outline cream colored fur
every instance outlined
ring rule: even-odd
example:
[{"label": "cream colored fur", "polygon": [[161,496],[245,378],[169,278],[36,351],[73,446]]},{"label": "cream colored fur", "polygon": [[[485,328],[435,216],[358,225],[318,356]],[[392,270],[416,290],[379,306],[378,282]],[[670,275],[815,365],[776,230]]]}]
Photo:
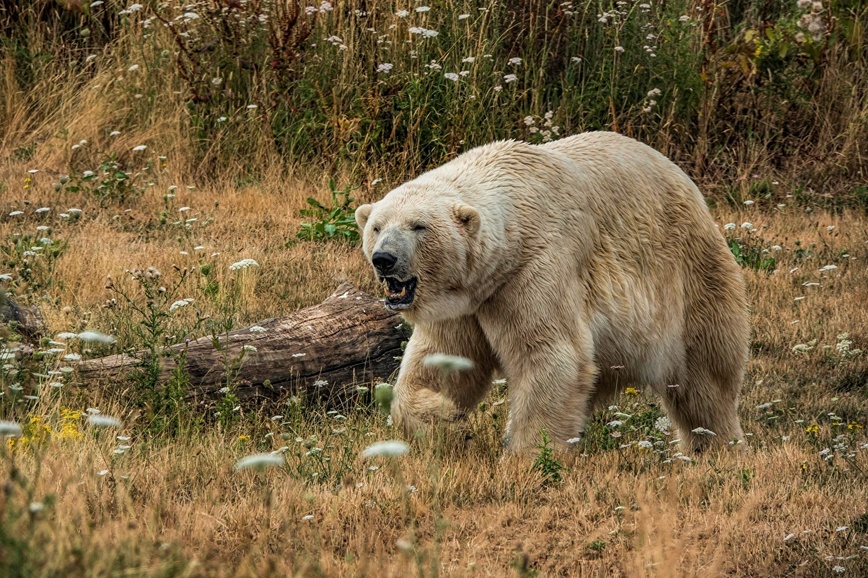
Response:
[{"label": "cream colored fur", "polygon": [[[544,429],[560,444],[580,435],[593,405],[629,385],[651,388],[661,396],[687,450],[701,450],[710,443],[743,438],[736,409],[748,352],[748,311],[742,277],[696,186],[676,165],[648,146],[614,133],[596,131],[537,146],[507,140],[480,147],[391,191],[383,200],[357,209],[367,257],[384,249],[396,254],[401,271],[419,278],[413,305],[402,313],[415,327],[400,368],[392,412],[394,423],[409,432],[425,428],[433,418],[456,419],[475,407],[489,389],[493,372],[500,370],[509,380],[509,419],[505,440],[508,452],[535,448]],[[421,363],[431,353],[459,354],[476,362],[473,371],[445,376]],[[716,432],[716,437],[692,433],[700,427]]]}]

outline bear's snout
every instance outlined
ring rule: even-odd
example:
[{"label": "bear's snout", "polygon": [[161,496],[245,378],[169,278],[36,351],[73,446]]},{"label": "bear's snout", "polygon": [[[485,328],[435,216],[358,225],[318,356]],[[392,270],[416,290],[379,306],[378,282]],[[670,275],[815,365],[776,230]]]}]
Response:
[{"label": "bear's snout", "polygon": [[393,254],[385,251],[378,251],[373,253],[371,260],[373,265],[380,274],[384,276],[392,272],[394,266],[397,261],[397,257]]}]

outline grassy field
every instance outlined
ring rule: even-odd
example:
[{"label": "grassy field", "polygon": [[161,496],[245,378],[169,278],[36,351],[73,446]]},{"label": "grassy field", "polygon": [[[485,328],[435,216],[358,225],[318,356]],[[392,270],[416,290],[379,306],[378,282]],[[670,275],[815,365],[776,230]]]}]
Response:
[{"label": "grassy field", "polygon": [[[38,306],[48,327],[31,354],[14,353],[23,339],[13,326],[0,327],[0,431],[22,430],[0,443],[0,575],[5,576],[718,576],[868,576],[868,169],[864,147],[868,130],[864,5],[845,1],[787,7],[762,2],[574,3],[449,1],[404,6],[397,3],[317,3],[297,24],[273,2],[239,2],[236,12],[173,2],[130,10],[122,3],[35,2],[32,12],[1,2],[0,155],[0,291],[20,304]],[[355,204],[376,199],[406,178],[491,138],[547,139],[596,128],[616,129],[655,145],[683,165],[707,193],[713,216],[744,270],[752,309],[753,346],[739,411],[747,438],[744,448],[696,457],[682,455],[654,396],[631,388],[595,416],[574,453],[503,459],[500,442],[507,417],[503,382],[469,419],[474,436],[459,444],[444,431],[412,442],[406,456],[364,458],[365,447],[397,436],[368,394],[339,410],[300,396],[258,408],[239,405],[231,389],[205,414],[187,403],[185,375],[157,382],[147,367],[107,388],[81,381],[74,369],[76,359],[163,346],[244,326],[318,303],[345,280],[373,294],[380,290],[353,241],[299,239],[303,222],[325,224],[322,215],[301,215],[310,196],[330,206],[330,180],[356,200],[335,213],[348,219]],[[280,465],[236,470],[238,459],[274,451]]]}]

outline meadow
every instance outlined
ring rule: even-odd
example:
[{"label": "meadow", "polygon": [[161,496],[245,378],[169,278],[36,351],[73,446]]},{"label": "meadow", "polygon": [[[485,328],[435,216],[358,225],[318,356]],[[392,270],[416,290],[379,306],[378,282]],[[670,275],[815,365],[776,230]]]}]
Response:
[{"label": "meadow", "polygon": [[[859,1],[769,3],[751,0],[644,2],[310,2],[58,2],[0,3],[0,297],[40,310],[46,329],[32,340],[11,322],[0,327],[0,575],[7,576],[719,576],[868,576],[868,176],[868,78],[866,74],[868,9]],[[740,413],[747,440],[741,449],[683,456],[653,394],[631,387],[595,416],[572,453],[541,447],[537,457],[502,458],[507,384],[501,381],[468,420],[473,436],[458,443],[445,430],[411,442],[403,456],[364,455],[374,443],[399,438],[375,399],[373,383],[359,383],[359,396],[334,406],[302,391],[264,405],[239,404],[234,382],[207,411],[192,402],[184,371],[160,381],[147,364],[111,384],[82,381],[74,368],[79,360],[141,349],[161,353],[167,345],[247,326],[318,303],[345,280],[374,295],[381,292],[357,244],[352,208],[475,145],[504,137],[539,142],[596,129],[616,130],[646,142],[674,159],[697,181],[747,280],[753,333]],[[254,467],[236,467],[246,456],[267,453]]]}]

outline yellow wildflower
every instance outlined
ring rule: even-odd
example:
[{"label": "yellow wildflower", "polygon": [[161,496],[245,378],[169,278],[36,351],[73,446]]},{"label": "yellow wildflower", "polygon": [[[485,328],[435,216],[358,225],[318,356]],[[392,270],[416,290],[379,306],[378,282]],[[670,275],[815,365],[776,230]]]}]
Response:
[{"label": "yellow wildflower", "polygon": [[50,426],[44,423],[44,418],[41,416],[31,415],[22,428],[22,435],[17,438],[9,438],[6,443],[10,450],[41,444],[49,440],[52,432]]},{"label": "yellow wildflower", "polygon": [[818,424],[814,423],[806,427],[805,432],[810,435],[818,435],[819,433],[819,428]]},{"label": "yellow wildflower", "polygon": [[79,429],[79,421],[82,416],[82,412],[65,408],[61,409],[61,425],[59,430],[53,433],[55,438],[62,439],[80,439],[84,436]]},{"label": "yellow wildflower", "polygon": [[639,395],[639,391],[635,388],[633,387],[627,387],[624,391],[624,395],[630,397],[634,397]]}]

